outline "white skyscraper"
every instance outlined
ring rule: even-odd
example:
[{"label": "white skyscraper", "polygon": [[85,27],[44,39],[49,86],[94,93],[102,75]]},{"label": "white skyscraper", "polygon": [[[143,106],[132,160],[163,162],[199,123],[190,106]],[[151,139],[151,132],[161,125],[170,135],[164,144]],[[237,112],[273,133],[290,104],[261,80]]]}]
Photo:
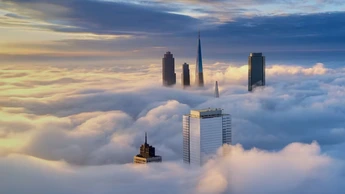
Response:
[{"label": "white skyscraper", "polygon": [[210,109],[196,110],[191,110],[190,114],[183,116],[183,162],[195,165],[203,165],[207,160],[209,156],[216,154],[217,150],[224,144],[231,144],[231,116],[228,114],[223,114],[221,109]]}]

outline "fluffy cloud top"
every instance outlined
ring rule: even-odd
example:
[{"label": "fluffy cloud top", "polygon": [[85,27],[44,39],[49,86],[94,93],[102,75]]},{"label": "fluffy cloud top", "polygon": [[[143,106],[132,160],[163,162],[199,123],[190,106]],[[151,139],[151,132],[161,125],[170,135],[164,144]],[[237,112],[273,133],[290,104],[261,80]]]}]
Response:
[{"label": "fluffy cloud top", "polygon": [[266,193],[270,194],[277,193],[340,193],[344,187],[341,183],[345,178],[339,170],[343,170],[338,163],[329,157],[320,153],[320,148],[316,143],[308,144],[292,143],[281,151],[273,153],[255,149],[245,151],[240,145],[223,147],[231,150],[231,154],[223,158],[219,157],[209,162],[202,168],[190,168],[179,163],[165,162],[161,164],[141,165],[128,164],[124,165],[115,165],[75,167],[63,162],[53,162],[27,156],[12,154],[0,160],[0,176],[2,180],[0,184],[0,192],[5,193],[55,193],[59,194],[82,193],[100,193],[104,194],[121,193],[174,193],[234,193],[243,194]]},{"label": "fluffy cloud top", "polygon": [[[116,67],[92,68],[68,68],[41,66],[6,66],[1,68],[0,101],[0,174],[0,193],[57,193],[61,194],[84,193],[98,193],[102,194],[119,193],[233,193],[237,194],[268,193],[340,193],[344,189],[341,183],[344,179],[344,155],[342,151],[345,144],[344,120],[345,116],[344,85],[344,69],[332,69],[320,63],[309,67],[278,65],[268,66],[266,71],[267,79],[267,86],[252,93],[246,91],[247,67],[218,63],[211,65],[205,65],[206,88],[202,89],[192,87],[184,90],[178,85],[171,88],[163,88],[160,83],[160,65],[144,66],[139,73],[123,68]],[[232,115],[233,137],[234,146],[223,147],[232,151],[226,158],[216,157],[201,168],[191,168],[182,164],[182,115],[188,113],[191,108],[219,107]],[[145,131],[149,136],[149,144],[156,146],[156,152],[163,157],[163,163],[144,166],[131,165],[132,161],[144,139]],[[213,98],[213,84],[217,79],[220,85],[221,98],[217,99]],[[145,185],[156,185],[146,189]]]}]

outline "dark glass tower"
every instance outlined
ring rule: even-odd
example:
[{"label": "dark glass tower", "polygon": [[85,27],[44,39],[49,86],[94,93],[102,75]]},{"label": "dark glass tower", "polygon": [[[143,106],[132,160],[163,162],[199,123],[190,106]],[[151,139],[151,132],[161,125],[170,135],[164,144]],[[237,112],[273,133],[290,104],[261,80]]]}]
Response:
[{"label": "dark glass tower", "polygon": [[162,73],[163,85],[166,86],[170,86],[176,84],[175,64],[174,61],[173,54],[170,54],[172,53],[168,51],[164,56],[164,57],[162,60]]},{"label": "dark glass tower", "polygon": [[140,153],[138,155],[134,156],[134,163],[141,164],[143,164],[153,162],[160,162],[162,161],[162,157],[157,155],[155,155],[155,148],[147,143],[147,135],[145,132],[145,143],[141,145],[140,149]]},{"label": "dark glass tower", "polygon": [[260,86],[264,86],[265,84],[265,57],[261,54],[263,53],[251,53],[249,57],[248,58],[248,91],[252,91],[255,87]]},{"label": "dark glass tower", "polygon": [[186,63],[185,62],[182,66],[181,82],[184,87],[189,86],[190,86],[190,74],[189,65]]},{"label": "dark glass tower", "polygon": [[201,44],[200,37],[200,33],[199,31],[198,38],[198,43],[197,58],[196,63],[195,80],[195,84],[200,87],[204,86],[203,68],[202,61]]}]

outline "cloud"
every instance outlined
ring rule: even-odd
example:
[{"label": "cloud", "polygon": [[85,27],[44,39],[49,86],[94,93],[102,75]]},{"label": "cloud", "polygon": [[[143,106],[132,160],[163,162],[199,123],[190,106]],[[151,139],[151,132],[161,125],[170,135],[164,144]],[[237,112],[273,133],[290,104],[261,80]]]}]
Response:
[{"label": "cloud", "polygon": [[[206,88],[202,89],[193,87],[185,89],[178,85],[170,88],[161,87],[160,64],[144,65],[139,68],[120,66],[49,66],[35,65],[1,66],[2,79],[0,99],[0,172],[0,176],[7,176],[6,182],[0,183],[0,193],[26,193],[30,191],[34,193],[56,192],[61,193],[112,193],[117,192],[128,193],[139,192],[146,185],[155,184],[156,186],[144,191],[148,193],[161,193],[167,191],[174,193],[222,193],[227,192],[248,194],[260,192],[267,193],[337,193],[343,189],[344,171],[343,167],[345,155],[342,151],[345,143],[344,122],[344,94],[343,79],[345,72],[343,68],[332,68],[321,63],[305,67],[297,65],[292,66],[279,64],[266,66],[267,86],[252,93],[247,93],[247,67],[239,64],[216,63],[205,65]],[[202,168],[190,168],[181,164],[182,148],[182,115],[188,113],[192,108],[219,107],[232,115],[233,141],[235,145],[230,147],[231,155],[222,159],[216,157]],[[136,167],[130,164],[144,140],[144,132],[148,133],[148,143],[156,147],[156,153],[163,157],[163,164]],[[219,80],[221,98],[213,98],[214,80]],[[14,187],[14,177],[20,183],[21,187]]]},{"label": "cloud", "polygon": [[[126,114],[119,112],[112,112],[104,113],[100,112],[96,113],[86,113],[67,118],[52,118],[48,121],[44,121],[40,124],[37,120],[36,125],[41,125],[33,133],[28,144],[20,151],[28,154],[42,158],[52,160],[64,160],[70,163],[82,165],[87,164],[125,163],[132,157],[125,154],[128,153],[132,153],[136,150],[131,146],[131,138],[126,137],[126,135],[119,137],[122,132],[121,131],[126,129],[132,122],[132,119]],[[63,121],[65,121],[63,126],[57,125]],[[47,127],[48,124],[56,127]],[[117,156],[116,159],[108,156]],[[78,124],[75,124],[75,119],[77,119]]]},{"label": "cloud", "polygon": [[22,16],[12,13],[8,13],[3,16],[5,16],[10,18],[23,19],[28,19],[26,17]]},{"label": "cloud", "polygon": [[[74,69],[49,68],[40,73],[34,67],[30,71],[22,70],[27,75],[19,80],[13,79],[11,75],[16,75],[19,71],[7,70],[4,88],[7,90],[1,102],[7,117],[11,117],[12,111],[25,113],[21,119],[26,123],[16,123],[25,130],[30,126],[35,129],[47,127],[38,119],[34,119],[48,114],[56,127],[62,123],[61,127],[49,129],[41,137],[39,132],[27,139],[37,138],[43,140],[50,137],[58,136],[70,143],[58,143],[67,147],[77,141],[75,138],[83,139],[84,137],[73,136],[70,131],[61,132],[60,129],[67,128],[73,131],[79,131],[76,126],[67,123],[73,122],[75,115],[91,112],[94,118],[98,114],[111,115],[113,110],[118,110],[127,117],[135,120],[125,128],[132,133],[140,132],[133,138],[128,138],[127,134],[123,134],[129,143],[125,144],[132,153],[125,156],[127,161],[140,145],[144,131],[149,132],[151,140],[171,159],[178,159],[182,148],[179,143],[181,115],[187,113],[190,108],[222,107],[233,115],[234,132],[234,142],[243,144],[245,148],[256,147],[268,149],[281,148],[291,142],[298,141],[309,143],[314,140],[318,140],[322,146],[343,142],[344,138],[330,132],[335,128],[341,128],[343,124],[342,111],[338,104],[342,102],[338,83],[343,74],[342,70],[335,71],[320,64],[310,67],[275,65],[267,67],[268,85],[264,91],[257,91],[254,95],[246,93],[247,66],[236,67],[221,63],[205,67],[206,82],[208,86],[205,90],[173,88],[163,88],[154,80],[159,80],[159,66],[153,66],[148,69],[142,69],[143,73],[130,73],[125,69],[117,68],[115,73],[109,68],[89,70],[85,69]],[[90,122],[86,120],[80,121],[79,125],[85,122],[101,134],[102,139],[94,135],[87,141],[91,144],[96,141],[101,142],[98,147],[103,150],[112,150],[113,142],[120,143],[121,137],[115,137],[104,132],[98,131],[96,120],[90,118]],[[83,147],[87,150],[81,159],[72,160],[81,164],[92,159],[86,159],[91,152],[87,143],[81,142],[75,146]],[[222,99],[214,100],[213,95],[213,85],[215,80],[219,81]],[[13,122],[5,121],[3,135],[7,134],[12,131],[11,126]],[[39,148],[44,142],[30,140],[38,145],[34,148]],[[42,154],[47,158],[67,158],[63,156],[55,157]],[[117,123],[111,123],[111,127],[117,130]],[[166,141],[163,137],[168,134],[172,138]],[[137,83],[138,76],[143,79],[142,84]],[[61,82],[47,80],[48,76],[52,80],[66,80]],[[214,73],[217,68],[226,71]],[[36,90],[31,90],[28,86],[33,86]],[[114,81],[122,84],[114,85]],[[31,115],[36,115],[33,120]],[[311,120],[315,125],[310,125]],[[21,132],[21,127],[16,128]],[[55,85],[60,88],[51,87]]]},{"label": "cloud", "polygon": [[[150,143],[157,145],[157,152],[167,160],[175,160],[180,157],[182,148],[179,140],[182,138],[180,131],[180,124],[181,120],[180,115],[189,111],[189,107],[175,101],[171,101],[155,107],[146,114],[135,121],[128,115],[122,112],[98,112],[84,113],[61,118],[53,117],[39,117],[28,122],[32,129],[29,133],[24,145],[16,152],[25,153],[37,157],[49,160],[63,160],[69,163],[81,165],[95,165],[117,163],[128,163],[128,161],[132,161],[133,155],[137,153],[140,146],[143,142],[144,132],[148,132]],[[12,124],[10,125],[4,125],[4,129],[21,126],[18,124]],[[164,139],[168,135],[171,139]],[[30,128],[25,129],[30,131]],[[23,138],[19,135],[18,138]]]},{"label": "cloud", "polygon": [[[47,2],[38,0],[32,1],[20,1],[11,1],[13,5],[31,10],[31,11],[26,12],[39,20],[53,19],[65,20],[63,21],[69,25],[56,26],[52,26],[54,31],[67,32],[92,32],[98,34],[133,34],[145,32],[150,33],[169,33],[181,31],[191,25],[200,23],[199,21],[190,17],[174,14],[166,13],[165,10],[160,10],[160,7],[152,8],[148,8],[128,3],[101,1],[80,0],[66,1],[58,1],[54,0]],[[64,26],[72,25],[74,28],[64,27]],[[155,18],[159,18],[158,22],[154,20]],[[42,6],[34,6],[39,4]]]},{"label": "cloud", "polygon": [[[260,192],[265,193],[316,193],[314,192],[337,194],[344,188],[340,182],[344,180],[342,173],[344,169],[338,162],[327,156],[320,154],[320,148],[316,143],[308,144],[293,143],[278,152],[267,152],[255,149],[245,151],[240,145],[224,148],[231,149],[231,154],[224,158],[216,158],[201,168],[189,168],[179,163],[166,163],[143,166],[137,166],[132,164],[124,165],[110,165],[95,167],[90,166],[81,168],[70,165],[64,162],[53,162],[27,156],[14,154],[0,159],[0,168],[2,179],[0,190],[3,193],[25,193],[29,191],[37,193],[57,193],[61,194],[78,193],[95,193],[106,194],[115,192],[124,193],[133,193],[137,192],[148,193],[159,193],[163,191],[169,193],[220,193],[229,192],[237,194],[248,194]],[[144,185],[156,185],[143,190]],[[13,183],[22,183],[16,185]]]}]

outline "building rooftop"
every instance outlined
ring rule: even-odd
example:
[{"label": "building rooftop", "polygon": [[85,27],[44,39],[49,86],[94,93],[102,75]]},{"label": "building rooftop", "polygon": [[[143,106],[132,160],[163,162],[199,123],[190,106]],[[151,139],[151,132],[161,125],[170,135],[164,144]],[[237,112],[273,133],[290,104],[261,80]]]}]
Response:
[{"label": "building rooftop", "polygon": [[145,143],[141,145],[140,149],[140,153],[135,156],[140,157],[147,158],[156,157],[155,152],[155,148],[147,143],[147,133],[145,133]]},{"label": "building rooftop", "polygon": [[147,157],[145,157],[139,154],[137,154],[136,157],[144,158],[148,159],[146,158],[160,158],[162,157],[158,155]]},{"label": "building rooftop", "polygon": [[202,113],[205,112],[220,111],[223,109],[219,108],[208,108],[206,109],[200,109],[190,110],[193,111]]},{"label": "building rooftop", "polygon": [[262,56],[262,53],[250,53],[250,56]]},{"label": "building rooftop", "polygon": [[222,113],[222,109],[220,108],[207,108],[207,109],[191,110],[190,115],[196,117],[201,117],[215,115],[221,115]]}]

